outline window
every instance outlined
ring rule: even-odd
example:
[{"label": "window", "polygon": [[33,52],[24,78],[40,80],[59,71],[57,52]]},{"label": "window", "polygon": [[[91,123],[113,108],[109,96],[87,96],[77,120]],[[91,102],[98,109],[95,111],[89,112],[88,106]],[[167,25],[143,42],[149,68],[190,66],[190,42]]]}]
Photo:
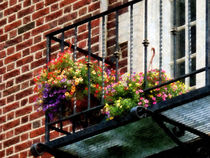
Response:
[{"label": "window", "polygon": [[[173,21],[174,27],[176,31],[176,34],[174,34],[174,40],[176,40],[174,43],[174,58],[173,62],[175,69],[174,68],[175,74],[174,72],[175,77],[178,77],[182,75],[187,74],[191,72],[196,70],[196,0],[174,0],[174,17]],[[185,82],[186,85],[191,87],[195,86],[196,82],[196,76],[191,76],[190,78],[186,78],[186,79],[182,81]]]}]

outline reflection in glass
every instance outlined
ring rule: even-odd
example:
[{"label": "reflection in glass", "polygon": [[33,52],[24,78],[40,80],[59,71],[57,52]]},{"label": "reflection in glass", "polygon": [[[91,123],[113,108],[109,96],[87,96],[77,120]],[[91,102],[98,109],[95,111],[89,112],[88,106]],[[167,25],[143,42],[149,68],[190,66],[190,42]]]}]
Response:
[{"label": "reflection in glass", "polygon": [[192,54],[195,53],[196,53],[196,26],[192,26],[191,29],[191,50]]},{"label": "reflection in glass", "polygon": [[[192,58],[191,63],[191,72],[195,71],[196,69],[196,58]],[[196,75],[194,75],[190,77],[190,86],[194,86],[196,83]]]},{"label": "reflection in glass", "polygon": [[177,11],[175,12],[177,13],[176,18],[177,26],[180,26],[185,24],[185,0],[178,0],[176,4],[177,5],[176,8]]},{"label": "reflection in glass", "polygon": [[191,21],[195,21],[196,19],[196,0],[190,0],[190,4],[191,16]]},{"label": "reflection in glass", "polygon": [[176,51],[177,49],[176,58],[177,59],[181,58],[185,56],[185,30],[184,29],[180,31],[179,31],[177,35],[177,48]]},{"label": "reflection in glass", "polygon": [[[184,75],[185,73],[185,62],[181,62],[183,63],[178,63],[177,66],[177,75],[178,77]],[[185,83],[185,79],[180,80],[184,83]]]}]

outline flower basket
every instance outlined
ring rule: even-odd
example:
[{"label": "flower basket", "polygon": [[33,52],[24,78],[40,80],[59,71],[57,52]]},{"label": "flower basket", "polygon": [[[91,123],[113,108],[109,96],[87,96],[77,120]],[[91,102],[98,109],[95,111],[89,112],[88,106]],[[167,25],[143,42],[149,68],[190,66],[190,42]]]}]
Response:
[{"label": "flower basket", "polygon": [[[129,74],[125,74],[120,77],[118,82],[108,85],[105,89],[106,98],[105,99],[106,104],[104,108],[104,112],[107,116],[109,121],[110,120],[119,117],[123,116],[129,113],[132,108],[136,106],[141,106],[145,108],[152,105],[153,105],[154,107],[157,102],[164,101],[171,98],[182,94],[186,92],[187,91],[185,86],[184,83],[183,83],[179,81],[157,88],[146,93],[144,93],[143,89],[145,89],[144,73],[135,74],[135,73],[131,75]],[[153,70],[147,72],[147,88],[153,87],[159,84],[160,78],[159,72],[158,68]],[[165,71],[161,71],[161,82],[166,82],[170,80],[170,78],[166,75]]]},{"label": "flower basket", "polygon": [[[60,119],[59,118],[62,113],[62,117],[70,116],[74,112],[81,112],[87,109],[88,101],[88,71],[90,71],[90,95],[91,107],[95,106],[100,105],[100,101],[102,96],[102,82],[104,81],[105,86],[109,84],[114,81],[114,71],[109,69],[105,68],[104,74],[102,80],[102,68],[94,61],[90,62],[92,63],[89,68],[87,63],[86,58],[84,58],[74,62],[72,58],[72,54],[70,50],[65,50],[64,52],[59,54],[59,58],[53,60],[47,64],[47,67],[42,69],[39,74],[34,80],[35,82],[35,86],[34,90],[38,95],[36,101],[37,105],[40,109],[44,111],[48,111],[49,117],[50,115],[50,120]],[[94,113],[88,113],[90,118],[94,116],[97,117],[100,110]],[[89,119],[89,123],[94,122]],[[81,118],[78,118],[78,122]],[[97,120],[97,118],[94,119]]]}]

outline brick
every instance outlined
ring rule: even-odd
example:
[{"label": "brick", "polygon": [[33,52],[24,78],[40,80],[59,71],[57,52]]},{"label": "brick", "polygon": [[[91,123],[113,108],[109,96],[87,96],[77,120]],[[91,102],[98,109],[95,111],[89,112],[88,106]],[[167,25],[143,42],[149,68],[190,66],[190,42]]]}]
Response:
[{"label": "brick", "polygon": [[4,79],[5,80],[6,80],[10,78],[14,77],[20,74],[20,72],[17,68],[17,70],[12,71],[6,74],[5,73],[3,77]]},{"label": "brick", "polygon": [[52,4],[58,1],[56,0],[46,0],[45,2],[45,6]]},{"label": "brick", "polygon": [[35,22],[32,22],[28,24],[19,28],[18,29],[18,34],[24,33],[25,32],[29,30],[34,28],[35,26]]},{"label": "brick", "polygon": [[3,2],[5,3],[0,4],[0,10],[5,10],[3,9],[8,8],[8,1]]},{"label": "brick", "polygon": [[12,6],[16,4],[17,4],[17,0],[10,0],[9,5]]},{"label": "brick", "polygon": [[10,39],[11,39],[17,36],[17,30],[13,30],[11,31],[10,31],[9,35]]},{"label": "brick", "polygon": [[8,88],[14,85],[14,80],[13,79],[9,81],[6,83],[6,88]]},{"label": "brick", "polygon": [[31,123],[24,125],[19,127],[15,129],[15,135],[17,135],[21,133],[25,132],[31,129]]},{"label": "brick", "polygon": [[18,51],[26,48],[32,45],[32,39],[30,39],[22,43],[17,45],[16,47],[16,51]]},{"label": "brick", "polygon": [[28,32],[23,35],[23,39],[26,40],[30,38],[31,37],[31,33],[29,32]]},{"label": "brick", "polygon": [[99,19],[95,19],[97,20],[93,20],[91,23],[91,28],[99,27],[100,21]]},{"label": "brick", "polygon": [[29,65],[24,65],[22,68],[22,73],[24,73],[28,71],[29,71]]},{"label": "brick", "polygon": [[88,10],[88,12],[90,12],[94,11],[99,8],[100,8],[100,2],[96,2],[96,3],[89,5]]},{"label": "brick", "polygon": [[8,72],[14,69],[15,68],[15,64],[13,63],[12,63],[8,65],[7,68],[7,72]]},{"label": "brick", "polygon": [[7,114],[7,121],[14,119],[14,115],[15,117],[14,112],[11,112]]},{"label": "brick", "polygon": [[4,89],[5,89],[5,83],[1,83],[3,84],[0,84],[0,91]]},{"label": "brick", "polygon": [[[21,118],[21,123],[23,124],[27,122],[28,122],[28,116],[25,116]],[[31,124],[31,123],[30,122],[30,124]]]},{"label": "brick", "polygon": [[21,58],[21,60],[18,60],[17,63],[17,67],[19,67],[33,61],[33,56],[28,56],[24,58]]},{"label": "brick", "polygon": [[45,64],[46,60],[45,58],[41,59],[40,59],[36,61],[31,63],[31,69],[33,69],[42,65]]},{"label": "brick", "polygon": [[22,56],[24,57],[30,54],[30,49],[28,48],[24,50],[23,49]]},{"label": "brick", "polygon": [[[16,100],[19,100],[33,93],[33,92],[32,88],[28,88],[30,89],[27,89],[21,92],[16,95]],[[17,112],[20,113],[20,111]],[[24,112],[24,111],[23,110],[23,112]],[[18,114],[18,116],[19,116],[19,115]]]},{"label": "brick", "polygon": [[39,119],[38,121],[33,122],[33,129],[38,128],[41,126]]},{"label": "brick", "polygon": [[31,114],[30,115],[30,121],[34,120],[38,118],[40,118],[44,116],[44,112],[42,111],[37,111]]},{"label": "brick", "polygon": [[21,89],[24,89],[29,87],[29,81],[27,81],[21,84]]},{"label": "brick", "polygon": [[74,10],[78,10],[77,9],[82,7],[88,4],[90,4],[91,0],[81,0],[76,3],[74,3],[73,8]]},{"label": "brick", "polygon": [[4,91],[3,94],[4,97],[14,93],[20,90],[20,85],[19,85],[12,87]]},{"label": "brick", "polygon": [[42,39],[42,37],[41,36],[38,36],[34,37],[34,44],[35,44],[41,41]]},{"label": "brick", "polygon": [[27,17],[26,15],[23,19],[23,24],[29,24],[27,23],[31,22],[31,16],[29,14]]},{"label": "brick", "polygon": [[36,52],[36,51],[44,49],[46,46],[46,45],[45,41],[44,41],[40,43],[31,47],[31,52]]},{"label": "brick", "polygon": [[35,59],[39,59],[42,58],[42,51],[38,52],[37,52],[35,56]]},{"label": "brick", "polygon": [[0,75],[4,74],[5,72],[6,74],[6,69],[7,68],[4,67],[0,68]]},{"label": "brick", "polygon": [[31,5],[31,0],[24,0],[23,6],[26,7]]},{"label": "brick", "polygon": [[5,157],[5,150],[1,150],[3,151],[0,151],[0,157],[3,157],[1,158]]},{"label": "brick", "polygon": [[44,17],[37,19],[36,22],[36,27],[40,26],[40,25],[44,24]]},{"label": "brick", "polygon": [[14,95],[7,97],[7,104],[8,104],[14,101]]},{"label": "brick", "polygon": [[1,41],[7,41],[8,37],[8,35],[6,34],[1,36],[0,37]]},{"label": "brick", "polygon": [[23,99],[21,102],[21,106],[23,106],[27,104],[28,103],[28,99],[26,98],[27,99]]},{"label": "brick", "polygon": [[14,133],[12,129],[11,131],[7,131],[6,135],[6,139],[8,139],[14,136]]},{"label": "brick", "polygon": [[3,112],[6,113],[13,110],[18,108],[19,107],[19,103],[18,102],[11,104],[6,106],[6,107],[3,108]]},{"label": "brick", "polygon": [[72,13],[68,15],[64,16],[61,18],[60,17],[58,24],[59,22],[59,26],[60,25],[69,21],[73,19],[76,19],[77,17],[77,12],[73,12],[75,13]]},{"label": "brick", "polygon": [[[13,44],[13,46],[19,43],[22,42],[22,37],[20,36],[17,37],[8,41],[7,40],[5,46],[6,48],[12,46]],[[9,49],[6,51],[9,52]],[[13,48],[14,48],[15,47],[13,47]],[[11,53],[10,52],[10,54],[11,54]]]},{"label": "brick", "polygon": [[11,22],[16,20],[16,14],[14,14],[10,16],[9,19],[9,23],[11,23]]},{"label": "brick", "polygon": [[22,134],[21,137],[21,141],[27,140],[28,138],[28,133],[24,133],[26,134]]},{"label": "brick", "polygon": [[6,122],[6,116],[1,116],[0,119],[0,124],[1,124],[5,122]]},{"label": "brick", "polygon": [[79,16],[82,16],[86,14],[87,12],[87,7],[85,7],[79,10]]},{"label": "brick", "polygon": [[36,10],[42,9],[44,6],[44,2],[42,0],[41,2],[36,4]]},{"label": "brick", "polygon": [[32,144],[32,142],[31,141],[27,141],[29,142],[22,143],[16,146],[15,147],[15,152],[19,152],[30,147]]},{"label": "brick", "polygon": [[59,10],[58,3],[54,4],[51,6],[51,12],[53,12],[57,10]]},{"label": "brick", "polygon": [[8,123],[7,123],[3,125],[3,130],[5,131],[9,129],[14,128],[14,127],[19,125],[20,124],[20,120],[18,119],[14,120],[13,120]]},{"label": "brick", "polygon": [[58,11],[47,16],[46,15],[46,20],[45,18],[46,22],[47,22],[55,19],[61,16],[62,16],[62,10],[60,10]]},{"label": "brick", "polygon": [[78,0],[63,0],[60,2],[60,6],[61,8],[67,5],[74,3],[74,2]]},{"label": "brick", "polygon": [[6,154],[7,156],[13,154],[14,150],[13,152],[13,147],[11,147],[6,150]]},{"label": "brick", "polygon": [[16,84],[23,82],[26,80],[28,80],[32,78],[32,73],[30,72],[31,73],[24,74],[16,78]]},{"label": "brick", "polygon": [[47,30],[50,28],[48,24],[44,24],[46,25],[43,25],[37,28],[32,31],[32,36],[34,36]]},{"label": "brick", "polygon": [[71,6],[67,6],[69,7],[65,7],[64,10],[64,15],[66,13],[70,13],[71,11]]},{"label": "brick", "polygon": [[0,20],[0,27],[5,25],[7,22],[6,18],[2,20]]},{"label": "brick", "polygon": [[19,142],[20,141],[20,137],[18,136],[16,137],[6,141],[3,143],[5,148],[15,144]]},{"label": "brick", "polygon": [[21,57],[21,53],[19,52],[13,55],[8,57],[4,60],[5,64],[7,64],[15,61]]},{"label": "brick", "polygon": [[7,7],[9,8],[4,11],[4,16],[10,15],[10,14],[18,12],[21,8],[21,4],[17,4],[19,5],[16,5],[12,7]]},{"label": "brick", "polygon": [[44,134],[44,130],[45,131],[44,127],[40,128],[39,128],[31,132],[30,133],[30,138],[33,138],[41,135]]},{"label": "brick", "polygon": [[20,26],[21,24],[21,20],[17,20],[19,21],[16,21],[6,26],[5,29],[6,32],[11,31],[11,30],[16,28]]},{"label": "brick", "polygon": [[36,12],[32,15],[32,19],[34,20],[48,14],[49,12],[49,8],[45,8]]}]

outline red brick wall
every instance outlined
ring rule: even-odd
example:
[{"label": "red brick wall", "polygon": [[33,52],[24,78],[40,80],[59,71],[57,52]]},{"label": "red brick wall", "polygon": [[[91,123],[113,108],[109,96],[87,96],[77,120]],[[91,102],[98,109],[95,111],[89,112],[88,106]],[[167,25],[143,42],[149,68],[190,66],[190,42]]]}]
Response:
[{"label": "red brick wall", "polygon": [[[44,142],[44,119],[43,112],[37,112],[33,102],[35,97],[33,90],[34,85],[33,78],[43,66],[46,60],[46,42],[45,35],[50,32],[57,30],[72,23],[100,12],[100,0],[0,0],[0,157],[16,158],[23,157],[21,158],[30,157],[29,147],[36,142]],[[99,19],[92,22],[93,27],[92,45],[93,43],[92,52],[99,52],[99,45],[97,44],[99,41]],[[87,47],[87,40],[83,40],[87,35],[87,25],[83,25],[78,28],[78,45],[83,48]],[[121,4],[119,0],[109,0],[110,7],[111,7]],[[72,35],[73,31],[72,29],[65,34],[66,39]],[[53,52],[59,49],[58,45],[53,44],[52,48]],[[127,44],[123,44],[123,50],[126,52]],[[50,157],[46,153],[43,157]],[[69,40],[73,40],[70,37]],[[126,57],[128,56],[124,53]]]}]

